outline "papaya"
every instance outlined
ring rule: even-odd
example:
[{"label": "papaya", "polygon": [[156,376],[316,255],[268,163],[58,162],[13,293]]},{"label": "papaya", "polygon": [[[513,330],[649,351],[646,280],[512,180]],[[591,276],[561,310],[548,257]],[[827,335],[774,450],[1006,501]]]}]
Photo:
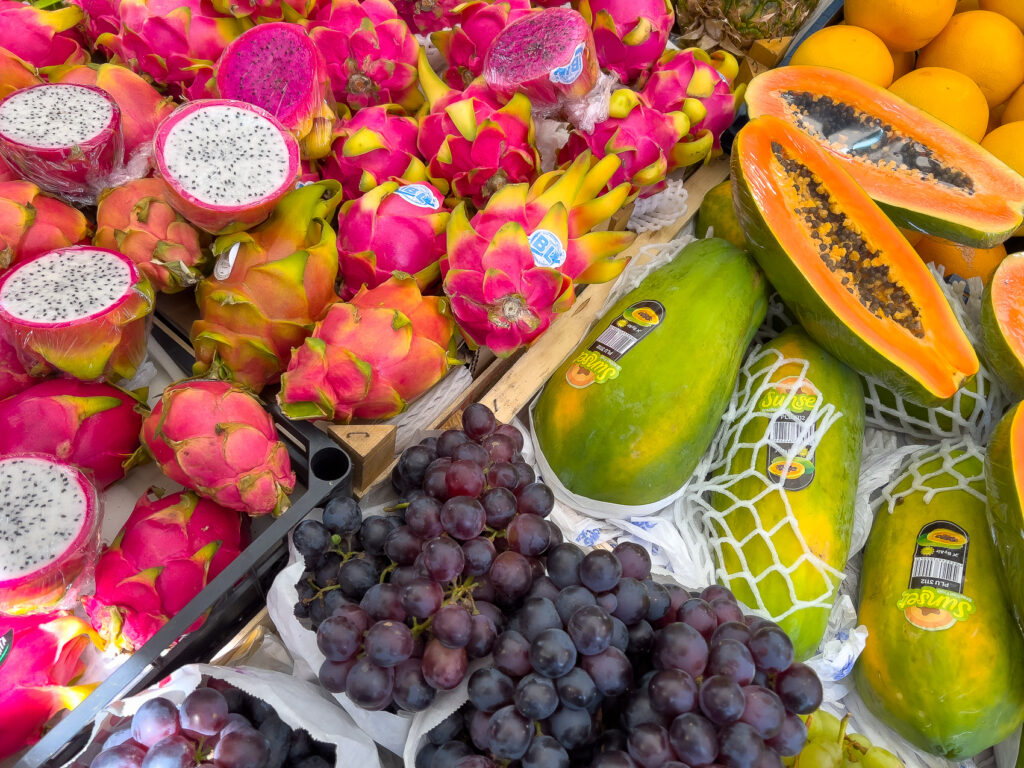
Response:
[{"label": "papaya", "polygon": [[982,306],[982,349],[987,362],[1017,399],[1024,399],[1024,253],[1017,253],[1009,256],[1000,263],[985,290]]},{"label": "papaya", "polygon": [[985,466],[989,521],[1002,568],[1006,587],[1020,627],[1024,632],[1024,409],[1019,402],[999,422],[988,445]]},{"label": "papaya", "polygon": [[713,236],[722,238],[741,248],[745,248],[745,238],[733,207],[731,182],[727,180],[708,191],[701,204],[696,217],[695,233],[698,238],[707,238],[708,230],[712,230]]},{"label": "papaya", "polygon": [[533,412],[534,435],[548,465],[567,490],[590,499],[624,505],[641,505],[667,498],[685,483],[710,444],[732,393],[743,357],[767,310],[767,282],[750,255],[724,240],[713,237],[686,245],[671,262],[653,271],[633,290],[615,304],[546,383]]},{"label": "papaya", "polygon": [[929,406],[952,397],[965,379],[979,370],[976,354],[932,274],[898,230],[842,167],[809,137],[782,120],[769,116],[750,121],[737,135],[732,152],[732,178],[736,211],[747,238],[748,247],[789,310],[817,343],[856,371],[873,376],[905,399]]},{"label": "papaya", "polygon": [[766,71],[752,80],[744,94],[751,119],[770,114],[803,131],[829,152],[897,224],[972,247],[989,248],[1007,240],[1021,224],[1024,207],[1024,178],[972,140],[891,92],[844,72],[824,67],[790,66]]},{"label": "papaya", "polygon": [[[732,457],[726,472],[743,477],[728,484],[728,493],[712,493],[711,505],[724,515],[713,521],[722,540],[719,573],[738,599],[751,608],[764,608],[791,637],[798,661],[814,654],[823,636],[850,549],[865,418],[864,396],[858,375],[811,340],[800,326],[793,326],[765,345],[749,369],[750,388],[757,399],[741,417],[746,423],[733,434],[725,453]],[[786,443],[787,434],[808,423],[814,424],[805,441]],[[793,598],[815,605],[794,609]],[[781,564],[788,572],[788,577],[778,569]]]},{"label": "papaya", "polygon": [[854,671],[857,688],[866,705],[880,719],[922,750],[955,761],[974,756],[1009,736],[1024,719],[1024,639],[1017,625],[1003,584],[998,555],[990,534],[986,514],[984,467],[980,454],[963,443],[941,445],[917,453],[903,472],[882,494],[888,501],[877,513],[866,545],[860,583],[859,620],[870,633]]}]

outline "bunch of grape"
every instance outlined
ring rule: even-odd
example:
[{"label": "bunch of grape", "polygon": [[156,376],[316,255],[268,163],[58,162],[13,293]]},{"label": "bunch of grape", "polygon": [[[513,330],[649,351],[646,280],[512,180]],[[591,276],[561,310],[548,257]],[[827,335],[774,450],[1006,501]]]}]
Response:
[{"label": "bunch of grape", "polygon": [[449,430],[404,451],[396,465],[391,481],[403,498],[391,514],[364,518],[353,499],[333,499],[324,507],[323,522],[305,520],[293,531],[293,540],[308,567],[297,585],[300,599],[295,615],[309,618],[326,660],[319,671],[320,682],[328,691],[346,693],[355,704],[371,711],[394,706],[413,713],[430,706],[437,690],[451,690],[465,678],[469,661],[490,654],[505,612],[515,611],[545,571],[541,555],[562,539],[559,529],[546,519],[555,504],[553,495],[522,459],[523,436],[514,426],[497,423],[491,410],[476,403],[463,410],[463,430]]},{"label": "bunch of grape", "polygon": [[798,756],[783,760],[787,765],[800,766],[807,768],[903,768],[903,764],[894,754],[883,748],[874,745],[864,735],[847,733],[848,716],[841,721],[822,709],[808,716],[805,722],[807,729],[807,743]]},{"label": "bunch of grape", "polygon": [[139,708],[126,727],[111,734],[103,745],[103,750],[91,761],[90,768],[324,768],[335,766],[336,747],[313,740],[305,729],[294,730],[282,721],[273,708],[264,702],[218,681],[211,681],[211,685],[217,682],[222,688],[201,687],[189,694],[178,708],[164,697],[150,699]]},{"label": "bunch of grape", "polygon": [[597,549],[586,554],[573,544],[561,543],[546,554],[547,581],[523,604],[493,645],[493,666],[476,670],[468,681],[469,704],[465,711],[437,727],[417,757],[417,768],[488,768],[515,759],[524,768],[567,768],[574,765],[598,768],[699,768],[718,764],[727,768],[782,768],[782,756],[799,755],[808,733],[800,716],[818,709],[823,687],[811,667],[794,662],[791,638],[772,621],[744,615],[730,591],[715,585],[695,594],[651,581],[649,553],[641,546],[626,541],[612,551]]}]

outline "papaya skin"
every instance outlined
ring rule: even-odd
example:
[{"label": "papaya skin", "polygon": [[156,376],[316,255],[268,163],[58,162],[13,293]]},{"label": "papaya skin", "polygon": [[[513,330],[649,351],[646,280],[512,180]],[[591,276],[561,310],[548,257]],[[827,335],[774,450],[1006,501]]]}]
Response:
[{"label": "papaya skin", "polygon": [[745,248],[745,236],[733,208],[731,182],[727,180],[712,188],[705,196],[697,213],[695,228],[695,233],[698,238],[707,238],[708,229],[712,227],[714,236],[725,239],[740,248]]},{"label": "papaya skin", "polygon": [[1024,289],[1024,253],[1018,253],[1006,257],[997,268],[985,290],[982,306],[982,347],[989,365],[1018,400],[1024,398],[1024,310],[1019,309]]},{"label": "papaya skin", "polygon": [[987,483],[988,515],[1005,582],[1020,628],[1024,633],[1024,497],[1024,407],[1019,403],[1005,414],[995,429],[987,449],[985,468]]}]

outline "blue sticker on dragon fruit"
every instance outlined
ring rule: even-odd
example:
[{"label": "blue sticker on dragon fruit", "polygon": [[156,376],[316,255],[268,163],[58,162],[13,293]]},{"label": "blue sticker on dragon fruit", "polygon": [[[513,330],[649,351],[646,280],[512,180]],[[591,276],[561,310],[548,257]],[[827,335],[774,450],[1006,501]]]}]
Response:
[{"label": "blue sticker on dragon fruit", "polygon": [[566,251],[558,237],[548,230],[538,229],[528,236],[528,241],[535,265],[539,267],[558,268],[565,263],[567,256]]},{"label": "blue sticker on dragon fruit", "polygon": [[5,661],[13,645],[13,629],[9,629],[0,639],[0,666]]},{"label": "blue sticker on dragon fruit", "polygon": [[395,193],[411,204],[420,207],[436,210],[440,208],[441,204],[431,189],[425,185],[419,184],[401,186]]},{"label": "blue sticker on dragon fruit", "polygon": [[567,64],[552,70],[550,74],[550,80],[554,83],[569,85],[573,83],[579,78],[583,71],[583,61],[584,43],[579,43],[575,49],[571,59]]}]

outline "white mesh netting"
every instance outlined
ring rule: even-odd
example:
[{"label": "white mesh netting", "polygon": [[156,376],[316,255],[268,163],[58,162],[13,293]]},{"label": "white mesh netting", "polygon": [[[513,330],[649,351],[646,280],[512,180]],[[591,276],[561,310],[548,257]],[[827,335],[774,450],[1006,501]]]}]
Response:
[{"label": "white mesh netting", "polygon": [[665,189],[649,197],[639,198],[635,201],[634,209],[626,228],[639,234],[651,231],[656,231],[672,224],[687,211],[687,192],[682,178],[671,177],[667,180]]}]

